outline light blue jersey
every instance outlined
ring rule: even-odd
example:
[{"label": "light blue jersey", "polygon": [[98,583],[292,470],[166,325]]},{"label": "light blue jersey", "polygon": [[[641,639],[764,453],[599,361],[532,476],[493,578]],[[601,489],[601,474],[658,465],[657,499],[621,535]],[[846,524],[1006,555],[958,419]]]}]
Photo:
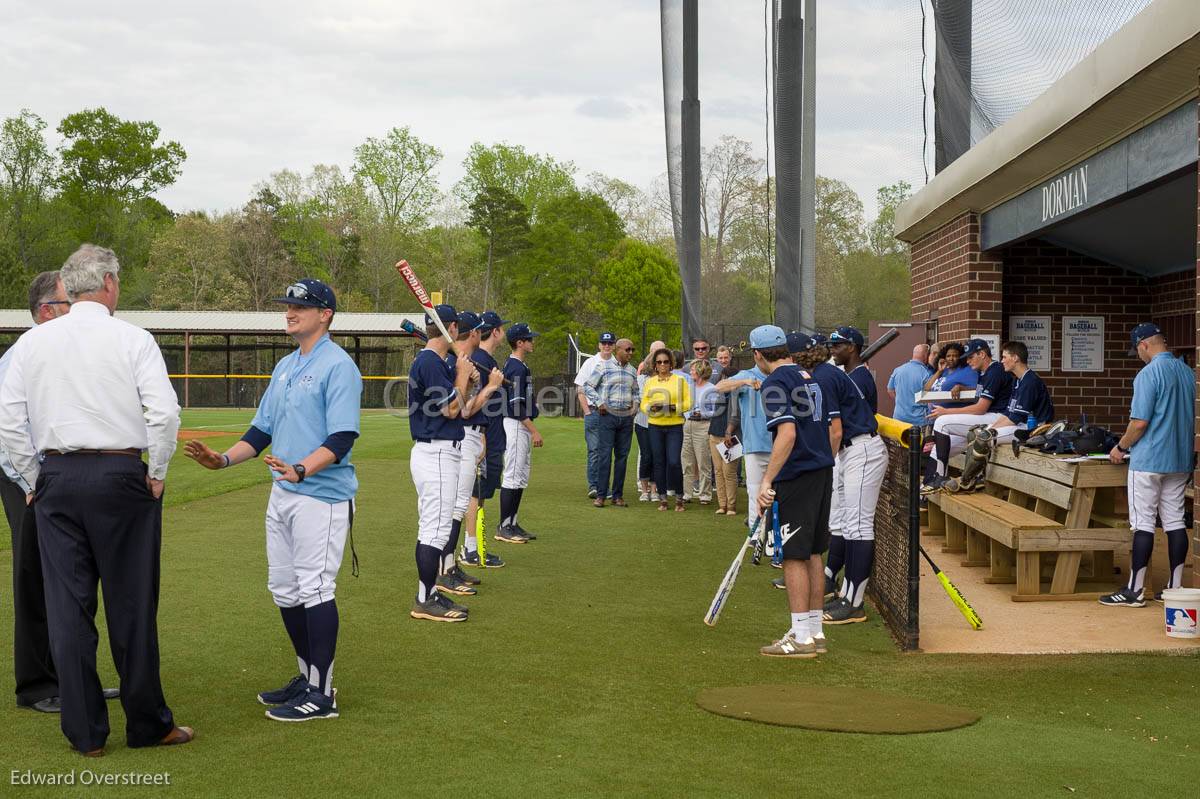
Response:
[{"label": "light blue jersey", "polygon": [[[770,453],[772,449],[772,437],[767,428],[767,420],[760,392],[748,387],[744,387],[737,390],[740,418],[740,438],[745,453]],[[766,381],[767,375],[756,366],[751,369],[740,371],[729,379]]]},{"label": "light blue jersey", "polygon": [[[273,371],[270,383],[261,400],[252,425],[270,436],[272,453],[286,463],[294,464],[311,454],[332,434],[340,432],[360,432],[361,375],[352,358],[326,335],[322,337],[308,355],[301,355],[299,348],[280,360]],[[349,454],[298,484],[282,481],[277,484],[283,489],[332,503],[342,502],[353,498],[357,488],[355,470]]]},{"label": "light blue jersey", "polygon": [[1154,473],[1179,473],[1192,471],[1194,431],[1195,395],[1194,373],[1184,362],[1170,353],[1159,353],[1141,369],[1135,378],[1130,418],[1149,422],[1145,434],[1133,445],[1129,463],[1130,470]]},{"label": "light blue jersey", "polygon": [[925,405],[914,401],[915,394],[923,389],[924,384],[934,372],[924,363],[917,360],[911,360],[894,370],[889,378],[887,387],[896,393],[893,418],[914,425],[921,425],[925,421],[927,409]]}]

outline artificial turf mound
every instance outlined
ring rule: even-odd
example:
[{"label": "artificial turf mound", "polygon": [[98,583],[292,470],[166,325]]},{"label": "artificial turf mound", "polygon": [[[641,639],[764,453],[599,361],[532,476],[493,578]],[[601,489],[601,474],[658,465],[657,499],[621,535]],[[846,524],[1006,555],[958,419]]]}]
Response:
[{"label": "artificial turf mound", "polygon": [[775,725],[847,733],[886,734],[907,734],[946,731],[974,724],[981,716],[964,709],[861,688],[791,685],[758,685],[711,688],[700,691],[696,701],[701,708],[715,714],[737,719]]}]

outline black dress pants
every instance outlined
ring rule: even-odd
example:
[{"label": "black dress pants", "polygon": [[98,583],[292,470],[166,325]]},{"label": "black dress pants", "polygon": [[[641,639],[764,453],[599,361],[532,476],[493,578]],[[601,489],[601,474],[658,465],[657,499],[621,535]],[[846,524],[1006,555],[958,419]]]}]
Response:
[{"label": "black dress pants", "polygon": [[139,458],[125,455],[78,454],[46,456],[35,490],[35,507],[42,561],[52,650],[58,673],[62,732],[77,750],[87,751],[104,746],[109,732],[108,713],[96,670],[97,630],[95,624],[98,582],[103,592],[110,645],[120,682],[122,704],[126,715],[126,736],[129,747],[154,745],[173,729],[174,721],[161,690],[156,619],[159,593],[161,534],[161,502],[153,497],[145,481],[146,468]]},{"label": "black dress pants", "polygon": [[34,509],[27,505],[24,489],[0,472],[0,496],[11,532],[13,565],[14,653],[15,691],[18,704],[27,706],[58,694],[58,682],[50,647],[42,569]]}]

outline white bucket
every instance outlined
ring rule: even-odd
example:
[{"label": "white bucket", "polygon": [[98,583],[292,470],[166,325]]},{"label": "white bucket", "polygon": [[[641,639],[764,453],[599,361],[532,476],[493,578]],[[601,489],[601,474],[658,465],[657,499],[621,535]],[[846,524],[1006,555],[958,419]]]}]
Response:
[{"label": "white bucket", "polygon": [[1189,639],[1200,639],[1200,589],[1184,588],[1176,588],[1163,590],[1163,597],[1165,613],[1166,633],[1169,637]]}]

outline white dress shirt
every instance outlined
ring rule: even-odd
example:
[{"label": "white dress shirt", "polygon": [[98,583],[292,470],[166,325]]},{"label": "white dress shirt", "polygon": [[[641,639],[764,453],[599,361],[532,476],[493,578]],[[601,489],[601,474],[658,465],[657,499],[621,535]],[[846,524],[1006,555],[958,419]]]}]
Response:
[{"label": "white dress shirt", "polygon": [[[604,360],[602,354],[598,352],[593,355],[589,356],[580,367],[574,380],[574,384],[581,389],[591,377],[596,367],[601,360]],[[610,353],[609,357],[612,357]]]},{"label": "white dress shirt", "polygon": [[176,447],[180,409],[159,348],[149,332],[111,316],[106,307],[93,301],[74,302],[70,313],[29,330],[14,344],[8,370],[0,390],[0,443],[15,469],[30,486],[34,485],[40,468],[38,454],[49,450],[70,451],[84,449],[113,450],[132,448],[149,451],[149,477],[164,480],[169,460]]},{"label": "white dress shirt", "polygon": [[[32,493],[32,487],[28,485],[16,470],[11,461],[6,450],[0,444],[0,468],[8,478],[19,485],[27,494]],[[0,358],[0,386],[2,386],[11,360],[14,343]]]}]

